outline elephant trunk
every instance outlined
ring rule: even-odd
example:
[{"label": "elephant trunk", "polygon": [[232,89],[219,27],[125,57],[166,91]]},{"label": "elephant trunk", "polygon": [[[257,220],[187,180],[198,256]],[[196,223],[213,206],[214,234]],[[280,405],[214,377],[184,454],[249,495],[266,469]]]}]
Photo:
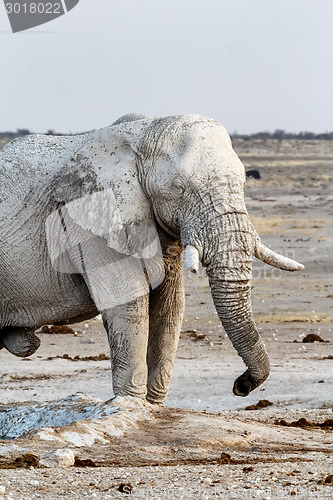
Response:
[{"label": "elephant trunk", "polygon": [[254,389],[264,382],[269,375],[270,365],[265,346],[259,334],[252,314],[250,281],[229,281],[219,276],[217,272],[212,272],[209,278],[212,296],[218,314],[224,328],[235,348],[247,367],[247,369],[241,376],[236,379],[233,389],[234,394],[241,396],[246,396]]},{"label": "elephant trunk", "polygon": [[227,213],[215,209],[215,214],[206,225],[206,234],[195,238],[191,237],[191,232],[183,231],[182,239],[186,247],[185,254],[185,265],[194,273],[198,272],[199,259],[207,269],[213,300],[218,314],[226,332],[238,353],[248,368],[235,382],[233,390],[236,395],[244,396],[264,382],[269,374],[270,366],[267,353],[263,342],[258,332],[253,316],[251,304],[251,282],[252,260],[253,255],[264,262],[278,268],[290,271],[296,271],[305,268],[302,264],[282,256],[264,246],[249,219],[245,208],[241,203],[236,211]]},{"label": "elephant trunk", "polygon": [[251,283],[252,259],[257,243],[258,237],[246,213],[240,212],[226,214],[216,217],[210,221],[206,237],[199,242],[199,238],[193,239],[193,247],[188,239],[188,245],[185,252],[185,262],[192,271],[196,272],[198,257],[206,268],[214,303],[221,322],[233,345],[247,367],[246,371],[235,381],[233,389],[234,394],[244,396],[264,382],[269,374],[270,366],[268,356],[263,342],[258,332],[253,316],[251,304]]}]

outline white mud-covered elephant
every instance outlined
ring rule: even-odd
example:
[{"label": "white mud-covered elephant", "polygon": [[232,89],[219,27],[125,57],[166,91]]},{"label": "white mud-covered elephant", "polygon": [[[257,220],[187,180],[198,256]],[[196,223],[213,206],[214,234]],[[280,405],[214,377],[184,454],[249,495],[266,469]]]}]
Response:
[{"label": "white mud-covered elephant", "polygon": [[126,115],[109,127],[77,136],[60,136],[30,135],[7,144],[0,153],[0,345],[17,356],[29,356],[39,347],[39,340],[33,332],[42,325],[71,323],[91,318],[101,313],[110,344],[114,394],[142,397],[153,403],[163,403],[169,389],[184,310],[184,297],[182,273],[182,253],[185,248],[185,264],[196,273],[200,261],[206,269],[215,306],[224,328],[248,369],[234,382],[234,394],[244,396],[264,382],[269,373],[269,359],[253,318],[250,296],[252,260],[253,256],[271,265],[291,271],[302,269],[302,265],[275,253],[264,246],[250,221],[244,201],[245,169],[233,150],[228,133],[217,121],[197,115],[182,115],[163,118],[150,118],[139,115]]}]

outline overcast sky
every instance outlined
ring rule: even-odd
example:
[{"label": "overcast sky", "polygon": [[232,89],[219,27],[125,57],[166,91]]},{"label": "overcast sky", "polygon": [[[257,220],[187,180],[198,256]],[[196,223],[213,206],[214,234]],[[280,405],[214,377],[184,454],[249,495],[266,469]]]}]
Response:
[{"label": "overcast sky", "polygon": [[231,132],[248,133],[279,128],[294,132],[305,130],[320,132],[333,129],[333,0],[80,0],[79,4],[65,15],[49,23],[21,33],[11,34],[3,2],[0,6],[0,131],[26,128],[38,132],[54,129],[63,133],[84,131],[108,125],[124,113],[133,112],[156,116],[186,113],[196,113],[216,118]]}]

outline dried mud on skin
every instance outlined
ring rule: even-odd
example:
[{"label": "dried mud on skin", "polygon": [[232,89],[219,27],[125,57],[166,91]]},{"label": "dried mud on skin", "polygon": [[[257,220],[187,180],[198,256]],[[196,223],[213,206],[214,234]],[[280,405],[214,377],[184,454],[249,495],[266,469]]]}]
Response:
[{"label": "dried mud on skin", "polygon": [[[0,483],[13,498],[33,499],[37,493],[44,499],[58,498],[65,495],[67,499],[96,498],[123,498],[129,485],[133,496],[151,487],[199,486],[212,493],[216,485],[244,487],[243,492],[255,493],[253,485],[285,487],[288,496],[307,498],[333,498],[333,434],[329,424],[332,419],[332,308],[333,289],[332,284],[332,176],[333,144],[318,142],[318,147],[331,149],[317,154],[309,142],[303,152],[301,142],[261,143],[251,144],[240,141],[235,145],[247,169],[259,168],[261,180],[248,179],[245,193],[248,211],[264,243],[281,253],[295,252],[294,257],[306,266],[303,273],[274,275],[272,269],[253,260],[258,275],[253,279],[252,298],[255,318],[268,350],[272,366],[271,376],[249,401],[240,400],[239,410],[212,413],[234,401],[229,395],[233,379],[227,380],[228,371],[234,370],[236,376],[242,367],[216,316],[207,283],[186,278],[186,312],[176,363],[175,373],[167,408],[157,411],[152,421],[138,422],[138,427],[107,443],[75,448],[75,466],[67,469],[41,469],[36,463],[43,454],[63,444],[39,441],[33,433],[13,441],[1,441],[0,464],[21,469],[1,468]],[[10,405],[12,401],[60,399],[63,395],[56,388],[61,386],[67,395],[77,391],[77,383],[83,382],[79,390],[90,387],[90,396],[107,379],[105,393],[96,395],[104,400],[111,398],[109,361],[93,361],[107,351],[107,340],[101,324],[92,319],[87,330],[84,324],[73,326],[72,332],[59,330],[41,334],[42,346],[25,364],[0,352],[5,367],[2,379],[2,393]],[[297,489],[301,484],[315,489],[300,496]],[[209,408],[209,412],[169,407],[186,406],[193,409],[200,406]],[[274,404],[258,408],[263,395]],[[200,498],[196,492],[183,498]],[[256,407],[251,411],[245,409],[246,405]],[[309,335],[313,342],[302,341]],[[18,446],[10,451],[11,444]],[[303,380],[303,372],[309,376]]]}]

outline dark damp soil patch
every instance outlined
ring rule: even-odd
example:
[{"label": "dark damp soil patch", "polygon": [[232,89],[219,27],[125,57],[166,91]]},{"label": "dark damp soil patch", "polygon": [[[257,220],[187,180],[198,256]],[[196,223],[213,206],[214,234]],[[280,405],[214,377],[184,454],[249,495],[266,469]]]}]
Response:
[{"label": "dark damp soil patch", "polygon": [[36,455],[30,453],[26,453],[15,458],[16,459],[8,460],[0,460],[0,469],[19,469],[23,468],[28,469],[37,467],[39,462],[39,457]]},{"label": "dark damp soil patch", "polygon": [[75,331],[71,328],[67,326],[58,326],[54,325],[50,326],[48,325],[46,325],[42,327],[37,333],[56,334],[75,334]]},{"label": "dark damp soil patch", "polygon": [[121,483],[118,488],[118,491],[122,493],[129,494],[131,494],[133,489],[133,486],[129,483]]},{"label": "dark damp soil patch", "polygon": [[[62,379],[66,377],[66,375],[60,374],[38,374],[34,375],[32,374],[28,376],[10,376],[11,381],[19,382],[32,381],[52,380],[55,379]],[[26,387],[22,386],[22,389],[27,389]],[[81,371],[77,371],[78,373]]]},{"label": "dark damp soil patch", "polygon": [[168,459],[164,458],[160,460],[143,458],[139,457],[134,458],[129,456],[124,460],[123,458],[104,458],[101,460],[94,460],[95,465],[92,467],[118,467],[122,468],[133,467],[155,467],[182,466],[191,465],[195,466],[222,465],[243,465],[248,468],[252,469],[252,465],[258,464],[275,463],[285,463],[285,461],[296,463],[312,462],[312,458],[305,458],[304,455],[299,457],[292,456],[287,458],[286,457],[276,458],[262,456],[254,456],[250,458],[248,455],[243,458],[234,458],[228,453],[222,452],[215,457],[211,456],[209,457],[205,456],[192,458],[183,457]]},{"label": "dark damp soil patch", "polygon": [[208,340],[208,339],[205,334],[199,334],[194,332],[188,336],[190,337],[192,341],[197,342],[203,340]]},{"label": "dark damp soil patch", "polygon": [[181,331],[181,336],[186,334],[190,340],[191,339],[194,342],[196,342],[204,340],[208,340],[207,336],[204,334],[202,334],[198,333],[196,329],[187,329],[189,330]]},{"label": "dark damp soil patch", "polygon": [[[282,458],[275,458],[255,457],[251,458],[247,457],[243,459],[239,458],[235,459],[229,453],[223,452],[219,456],[211,457],[184,458],[165,460],[149,460],[138,457],[135,459],[129,457],[126,460],[108,459],[101,461],[88,458],[83,458],[75,457],[74,467],[81,468],[92,468],[118,467],[122,468],[133,467],[148,467],[155,466],[165,467],[169,466],[198,465],[244,465],[244,472],[250,472],[254,470],[252,466],[256,464],[283,463],[286,461],[286,457]],[[0,460],[0,469],[26,469],[37,468],[39,463],[39,456],[29,453],[27,453],[10,460]],[[299,463],[311,462],[311,458],[307,459],[303,457],[287,457],[288,462]]]},{"label": "dark damp soil patch", "polygon": [[305,419],[306,418],[301,418],[296,421],[291,422],[289,423],[285,420],[283,419],[279,420],[275,420],[275,425],[279,425],[287,427],[294,427],[303,428],[307,429],[320,428],[324,430],[333,430],[333,419],[327,419],[323,422],[321,423],[311,422]]},{"label": "dark damp soil patch", "polygon": [[97,467],[96,463],[91,459],[81,459],[77,456],[75,456],[75,460],[74,465],[76,467]]},{"label": "dark damp soil patch", "polygon": [[242,468],[243,472],[248,473],[254,471],[254,468],[251,466],[247,467],[244,467],[243,470]]},{"label": "dark damp soil patch", "polygon": [[41,374],[37,374],[39,375],[21,376],[10,376],[11,381],[22,381],[41,380],[48,380],[53,378],[57,378],[57,377],[61,378],[64,376],[51,375]]},{"label": "dark damp soil patch", "polygon": [[52,357],[47,357],[45,361],[49,360],[60,359],[64,359],[75,362],[80,361],[105,361],[110,360],[110,356],[107,355],[103,353],[101,353],[101,354],[93,356],[80,357],[79,355],[72,357],[67,354],[59,355]]},{"label": "dark damp soil patch", "polygon": [[245,407],[245,410],[259,410],[267,407],[272,405],[273,403],[268,400],[259,400],[258,403]]},{"label": "dark damp soil patch", "polygon": [[313,333],[312,333],[310,334],[309,334],[305,337],[304,337],[302,342],[305,343],[310,343],[319,342],[324,343],[328,343],[330,342],[323,339],[318,335]]},{"label": "dark damp soil patch", "polygon": [[[250,466],[255,464],[278,463],[285,463],[286,458],[277,459],[269,458],[237,459],[222,457],[224,458],[206,458],[184,459],[174,459],[160,462],[158,461],[138,460],[137,462],[131,461],[125,464],[119,461],[111,461],[96,463],[97,467],[130,467],[134,466],[136,467],[159,466],[159,467],[191,465],[241,465]],[[302,463],[305,462],[311,462],[311,459],[309,459],[290,457],[292,458],[288,458],[288,462]]]}]

